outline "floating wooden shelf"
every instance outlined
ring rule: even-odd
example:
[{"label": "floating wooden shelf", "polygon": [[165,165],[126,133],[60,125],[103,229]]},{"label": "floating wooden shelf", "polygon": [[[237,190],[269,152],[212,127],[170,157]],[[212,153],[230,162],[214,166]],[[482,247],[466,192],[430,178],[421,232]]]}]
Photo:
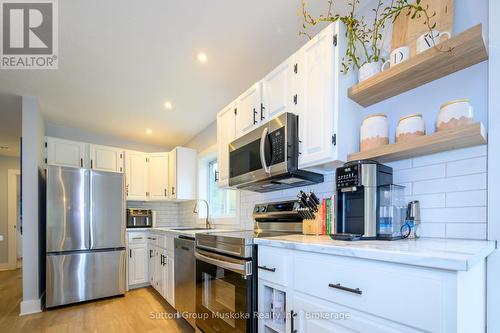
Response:
[{"label": "floating wooden shelf", "polygon": [[375,160],[383,163],[388,162],[416,157],[450,150],[468,147],[487,144],[487,137],[486,130],[481,122],[472,124],[454,129],[439,132],[429,135],[420,137],[407,142],[391,144],[374,149],[369,151],[356,153],[349,155],[348,161],[368,159]]},{"label": "floating wooden shelf", "polygon": [[402,63],[376,75],[350,88],[348,92],[350,98],[362,106],[366,107],[438,79],[450,74],[484,61],[488,59],[488,55],[482,35],[482,25],[479,24],[444,42],[435,47],[416,55],[410,59]]}]

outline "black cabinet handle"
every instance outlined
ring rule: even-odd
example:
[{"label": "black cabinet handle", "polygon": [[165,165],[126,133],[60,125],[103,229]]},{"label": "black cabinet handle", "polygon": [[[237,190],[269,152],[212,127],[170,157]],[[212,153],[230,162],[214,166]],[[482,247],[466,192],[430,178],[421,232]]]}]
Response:
[{"label": "black cabinet handle", "polygon": [[291,309],[290,315],[291,333],[296,333],[297,331],[294,327],[294,319],[297,315],[297,313],[296,313],[292,310]]},{"label": "black cabinet handle", "polygon": [[80,164],[83,169],[83,158],[80,159]]},{"label": "black cabinet handle", "polygon": [[258,266],[258,269],[260,269],[271,272],[276,272],[276,268],[269,268],[265,266]]},{"label": "black cabinet handle", "polygon": [[255,108],[253,108],[253,124],[256,124],[257,122],[256,118],[257,112]]},{"label": "black cabinet handle", "polygon": [[360,295],[362,294],[362,290],[361,290],[358,288],[351,288],[343,286],[339,283],[335,284],[329,284],[329,287],[332,288],[348,292],[354,293]]},{"label": "black cabinet handle", "polygon": [[264,112],[265,108],[263,104],[261,102],[261,116],[260,114],[261,121],[265,119],[263,112]]},{"label": "black cabinet handle", "polygon": [[131,259],[132,257],[132,251],[133,250],[129,249],[129,255]]},{"label": "black cabinet handle", "polygon": [[164,189],[164,196],[167,197],[167,189]]},{"label": "black cabinet handle", "polygon": [[149,258],[152,258],[153,257],[152,253],[153,251],[151,248],[149,251]]},{"label": "black cabinet handle", "polygon": [[91,162],[90,165],[91,163],[90,168],[93,169],[93,160],[89,161]]}]

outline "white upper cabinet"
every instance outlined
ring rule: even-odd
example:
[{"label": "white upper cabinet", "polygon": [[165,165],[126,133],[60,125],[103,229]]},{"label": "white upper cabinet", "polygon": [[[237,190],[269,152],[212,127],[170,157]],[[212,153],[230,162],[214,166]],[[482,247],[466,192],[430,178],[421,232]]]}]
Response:
[{"label": "white upper cabinet", "polygon": [[168,182],[169,168],[169,153],[153,153],[149,155],[149,196],[150,200],[158,200],[156,201],[168,200],[168,190],[169,186]]},{"label": "white upper cabinet", "polygon": [[84,143],[66,140],[50,137],[46,137],[46,162],[48,165],[52,165],[68,167],[81,168],[87,167],[86,163],[87,159],[87,144]]},{"label": "white upper cabinet", "polygon": [[345,49],[345,33],[340,30],[341,24],[331,24],[312,39],[296,53],[297,67],[296,95],[294,97],[299,117],[299,135],[300,145],[299,168],[304,169],[309,168],[313,170],[317,167],[317,171],[332,170],[347,160],[347,154],[357,150],[359,119],[359,109],[347,96],[348,88],[355,83],[355,76],[352,70],[346,75],[341,72],[341,64]]},{"label": "white upper cabinet", "polygon": [[126,167],[126,194],[127,200],[139,200],[143,201],[148,200],[149,190],[149,175],[148,154],[134,151],[125,151]]},{"label": "white upper cabinet", "polygon": [[235,117],[235,104],[232,103],[217,114],[217,133],[218,155],[218,187],[227,187],[229,183],[229,152],[228,145],[236,138]]},{"label": "white upper cabinet", "polygon": [[173,200],[193,200],[197,198],[196,191],[196,187],[197,155],[197,151],[193,149],[182,147],[177,147],[169,153],[168,183],[170,191],[169,192],[169,198]]},{"label": "white upper cabinet", "polygon": [[294,97],[295,89],[294,85],[295,81],[295,76],[298,69],[298,65],[295,61],[295,56],[292,56],[281,64],[262,80],[262,95],[264,111],[264,116],[266,119],[270,119],[284,112],[295,112]]},{"label": "white upper cabinet", "polygon": [[261,121],[265,120],[264,111],[262,107],[262,87],[260,82],[258,82],[240,96],[236,101],[236,132],[237,136],[242,135],[259,125]]},{"label": "white upper cabinet", "polygon": [[123,173],[124,165],[124,150],[117,148],[105,146],[95,145],[90,144],[90,168],[94,170],[102,171],[115,172]]}]

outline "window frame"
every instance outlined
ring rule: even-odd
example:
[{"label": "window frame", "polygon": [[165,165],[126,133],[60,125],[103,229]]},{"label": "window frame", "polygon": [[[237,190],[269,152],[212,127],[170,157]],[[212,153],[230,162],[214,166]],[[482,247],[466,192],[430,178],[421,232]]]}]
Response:
[{"label": "window frame", "polygon": [[[213,145],[198,154],[198,198],[206,200],[210,203],[209,196],[209,184],[210,174],[209,176],[210,165],[208,165],[214,161],[218,161],[218,149],[217,145]],[[234,216],[210,217],[211,223],[215,225],[239,225],[240,205],[240,195],[239,191],[235,190],[236,196],[236,206],[235,204],[236,211]],[[199,205],[198,216],[199,223],[204,223],[206,218],[206,210],[205,205]]]}]

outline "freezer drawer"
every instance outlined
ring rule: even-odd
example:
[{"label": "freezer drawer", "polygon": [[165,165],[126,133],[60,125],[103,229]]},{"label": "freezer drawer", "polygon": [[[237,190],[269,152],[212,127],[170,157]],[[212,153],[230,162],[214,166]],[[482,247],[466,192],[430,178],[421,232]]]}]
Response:
[{"label": "freezer drawer", "polygon": [[89,251],[70,254],[46,255],[46,307],[51,307],[110,296],[124,294],[126,281],[125,272],[125,250],[110,251],[94,252]]}]

